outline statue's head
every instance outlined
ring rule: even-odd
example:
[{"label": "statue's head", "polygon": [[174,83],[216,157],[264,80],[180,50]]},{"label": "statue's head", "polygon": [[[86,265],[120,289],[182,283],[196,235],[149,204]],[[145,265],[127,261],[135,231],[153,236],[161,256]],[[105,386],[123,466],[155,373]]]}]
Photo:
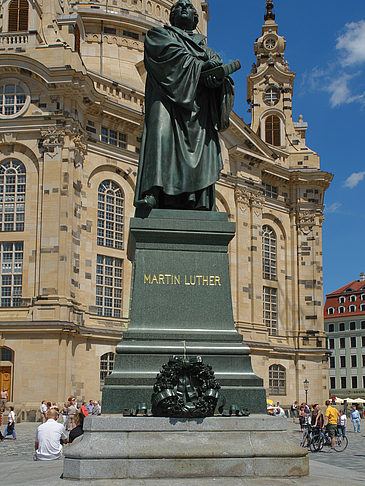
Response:
[{"label": "statue's head", "polygon": [[199,21],[199,17],[196,9],[190,0],[178,0],[171,8],[170,17],[170,21],[171,25],[175,26],[182,29],[191,31],[195,29]]}]

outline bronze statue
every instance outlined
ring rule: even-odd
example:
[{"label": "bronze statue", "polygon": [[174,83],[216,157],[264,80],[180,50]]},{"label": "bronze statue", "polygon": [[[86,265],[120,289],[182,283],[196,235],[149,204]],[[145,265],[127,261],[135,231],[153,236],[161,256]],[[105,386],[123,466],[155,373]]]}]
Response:
[{"label": "bronze statue", "polygon": [[235,66],[223,65],[220,56],[206,45],[204,35],[194,32],[198,22],[198,14],[190,0],[179,0],[172,6],[170,16],[170,25],[152,28],[146,35],[144,61],[147,73],[145,97],[145,122],[140,154],[139,165],[135,195],[135,206],[145,208],[208,210],[215,210],[215,183],[223,166],[217,130],[227,129],[229,122],[229,116],[234,100],[234,83],[227,74],[238,69],[237,62]]}]

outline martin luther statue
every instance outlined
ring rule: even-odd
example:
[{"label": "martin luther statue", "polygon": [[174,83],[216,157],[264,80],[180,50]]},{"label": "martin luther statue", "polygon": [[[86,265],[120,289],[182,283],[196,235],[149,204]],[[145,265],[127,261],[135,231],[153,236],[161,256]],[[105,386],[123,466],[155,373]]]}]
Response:
[{"label": "martin luther statue", "polygon": [[223,167],[218,135],[218,131],[227,128],[234,99],[234,83],[228,75],[216,75],[217,69],[223,63],[218,54],[206,45],[205,36],[194,31],[198,23],[198,14],[190,0],[179,0],[172,6],[170,16],[170,25],[153,28],[146,35],[144,60],[147,76],[145,95],[145,121],[140,154],[135,200],[135,207],[171,209],[215,210],[215,184]]}]

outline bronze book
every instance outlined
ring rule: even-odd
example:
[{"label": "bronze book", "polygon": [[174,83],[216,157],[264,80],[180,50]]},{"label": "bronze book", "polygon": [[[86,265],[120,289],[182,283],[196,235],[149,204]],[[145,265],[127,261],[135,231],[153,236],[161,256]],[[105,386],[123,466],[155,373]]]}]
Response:
[{"label": "bronze book", "polygon": [[241,68],[240,60],[236,60],[229,63],[212,68],[208,70],[204,71],[201,72],[201,79],[205,79],[209,76],[211,75],[215,76],[218,80],[222,79],[227,76],[237,71]]}]

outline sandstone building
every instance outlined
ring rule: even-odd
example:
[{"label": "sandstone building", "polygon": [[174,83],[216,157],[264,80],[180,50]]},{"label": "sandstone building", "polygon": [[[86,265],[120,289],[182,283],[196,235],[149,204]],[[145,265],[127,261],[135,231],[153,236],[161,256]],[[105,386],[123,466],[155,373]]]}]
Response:
[{"label": "sandstone building", "polygon": [[[0,327],[0,386],[6,386],[17,408],[25,411],[37,407],[42,399],[62,402],[67,396],[98,399],[105,375],[112,369],[115,346],[128,325],[131,264],[127,258],[129,219],[134,210],[132,205],[144,111],[144,88],[143,41],[147,29],[168,21],[172,0],[1,0],[0,28],[0,246],[1,268]],[[272,2],[267,2],[262,35],[254,44],[256,61],[248,78],[248,99],[252,116],[251,127],[233,112],[229,129],[221,134],[224,168],[217,189],[217,207],[238,225],[230,250],[232,294],[236,327],[252,350],[253,367],[263,379],[269,396],[285,404],[304,399],[303,380],[310,379],[309,395],[319,402],[328,396],[326,347],[322,311],[322,245],[323,197],[333,176],[320,170],[318,155],[305,145],[307,122],[292,120],[293,87],[295,75],[284,58],[285,40],[278,33]],[[199,31],[206,33],[209,14],[208,2],[193,0],[200,15]]]}]

